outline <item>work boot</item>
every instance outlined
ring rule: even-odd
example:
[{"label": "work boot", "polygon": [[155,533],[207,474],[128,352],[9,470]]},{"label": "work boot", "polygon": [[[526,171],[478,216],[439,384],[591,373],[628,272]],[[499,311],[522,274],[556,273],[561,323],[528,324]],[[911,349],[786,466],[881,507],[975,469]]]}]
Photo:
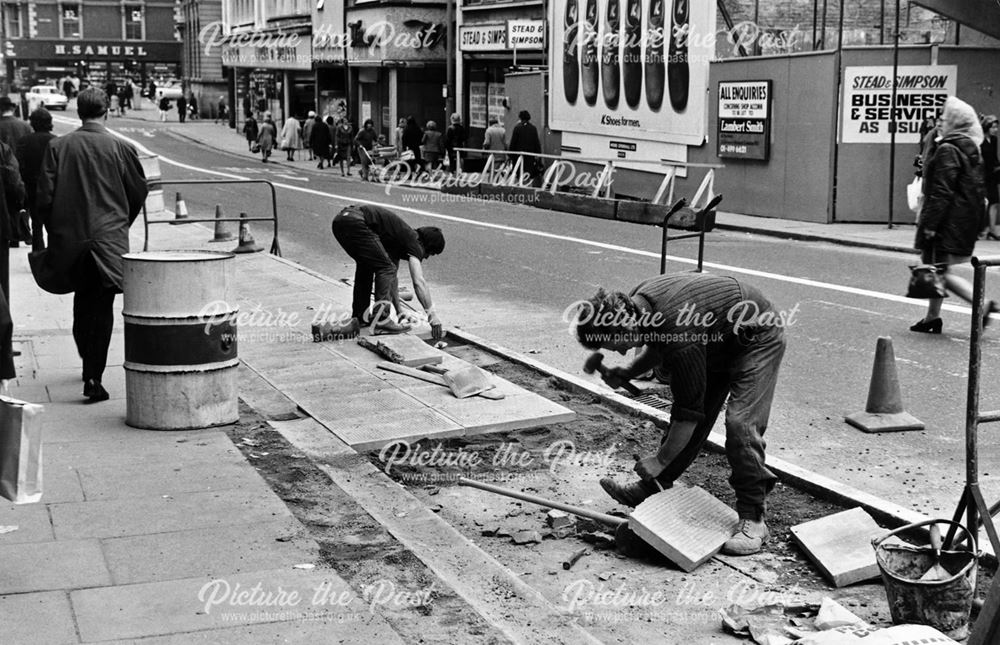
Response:
[{"label": "work boot", "polygon": [[769,535],[769,530],[762,516],[761,519],[741,518],[737,531],[722,547],[722,553],[729,555],[741,556],[754,554],[760,552]]},{"label": "work boot", "polygon": [[336,325],[326,322],[312,325],[312,333],[314,342],[318,342],[353,338],[359,335],[360,331],[360,321],[356,318],[352,318],[347,324],[341,325]]},{"label": "work boot", "polygon": [[635,507],[657,491],[655,484],[646,482],[642,480],[624,485],[619,484],[611,478],[601,478],[600,485],[611,498],[623,505],[631,507]]},{"label": "work boot", "polygon": [[94,379],[90,379],[84,382],[84,394],[87,398],[87,403],[94,403],[108,400],[110,396],[106,389],[102,385],[100,381]]},{"label": "work boot", "polygon": [[383,322],[379,322],[373,325],[373,335],[394,334],[398,334],[408,332],[411,330],[411,326],[401,324],[392,320],[388,320]]}]

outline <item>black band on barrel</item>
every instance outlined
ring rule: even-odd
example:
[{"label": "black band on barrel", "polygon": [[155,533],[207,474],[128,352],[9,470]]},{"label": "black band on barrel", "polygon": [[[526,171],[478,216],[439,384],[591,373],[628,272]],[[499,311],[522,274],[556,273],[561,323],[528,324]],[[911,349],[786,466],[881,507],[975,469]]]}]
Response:
[{"label": "black band on barrel", "polygon": [[124,326],[125,338],[125,361],[153,365],[199,365],[226,361],[237,357],[237,332],[235,324],[226,320],[206,327],[205,321],[194,321],[186,324],[146,325],[126,321]]}]

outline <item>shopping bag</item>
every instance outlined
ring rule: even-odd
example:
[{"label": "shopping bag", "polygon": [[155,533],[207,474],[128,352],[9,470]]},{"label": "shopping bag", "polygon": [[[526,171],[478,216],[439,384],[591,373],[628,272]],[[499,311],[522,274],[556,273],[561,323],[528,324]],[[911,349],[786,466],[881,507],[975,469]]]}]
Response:
[{"label": "shopping bag", "polygon": [[919,215],[922,205],[923,200],[922,185],[922,180],[920,177],[916,177],[907,187],[907,196],[908,206],[915,214]]},{"label": "shopping bag", "polygon": [[42,418],[43,406],[29,403],[0,395],[0,496],[19,504],[38,502],[42,495]]}]

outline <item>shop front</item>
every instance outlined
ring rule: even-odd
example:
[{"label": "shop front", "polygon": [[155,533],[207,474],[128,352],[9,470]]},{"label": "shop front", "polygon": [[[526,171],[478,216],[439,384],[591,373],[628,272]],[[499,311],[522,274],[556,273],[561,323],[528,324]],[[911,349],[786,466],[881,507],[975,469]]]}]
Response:
[{"label": "shop front", "polygon": [[178,81],[180,77],[181,42],[154,42],[130,43],[83,40],[70,42],[66,41],[31,39],[9,39],[7,43],[5,60],[7,76],[11,80],[12,92],[25,91],[33,85],[60,85],[61,80],[74,75],[80,79],[81,85],[95,85],[103,88],[107,82],[114,81],[117,85],[128,77],[143,88],[153,79],[159,84]]},{"label": "shop front", "polygon": [[[546,23],[542,18],[541,7],[521,7],[517,9],[481,9],[465,6],[462,12],[462,23],[458,29],[458,46],[461,57],[457,78],[457,104],[462,107],[469,130],[469,147],[481,147],[489,118],[496,117],[505,125],[508,135],[517,121],[518,106],[511,106],[505,84],[505,76],[508,72],[539,67],[544,64],[544,52]],[[533,119],[541,123],[542,114],[535,114]]]},{"label": "shop front", "polygon": [[407,7],[354,8],[349,10],[348,17],[350,88],[348,106],[350,118],[358,128],[369,118],[373,120],[377,133],[385,135],[388,142],[393,142],[398,119],[413,116],[422,129],[433,119],[442,131],[446,127],[445,100],[446,72],[445,13],[443,8],[413,6]]},{"label": "shop front", "polygon": [[290,115],[303,120],[309,111],[315,109],[315,79],[312,69],[311,34],[285,34],[280,37],[264,38],[256,36],[246,39],[257,41],[241,45],[238,38],[223,46],[223,65],[232,69],[233,94],[237,108],[235,112],[237,130],[250,114],[259,119],[267,111],[279,127]]}]

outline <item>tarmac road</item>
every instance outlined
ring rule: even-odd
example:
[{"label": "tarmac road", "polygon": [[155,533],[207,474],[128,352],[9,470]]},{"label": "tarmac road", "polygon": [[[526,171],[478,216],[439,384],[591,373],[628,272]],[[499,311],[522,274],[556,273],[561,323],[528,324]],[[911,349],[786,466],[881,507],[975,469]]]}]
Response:
[{"label": "tarmac road", "polygon": [[[760,287],[782,311],[795,314],[768,434],[771,454],[929,515],[951,515],[964,479],[964,423],[969,316],[963,302],[947,304],[944,336],[914,335],[906,328],[922,315],[923,303],[902,298],[913,256],[825,243],[799,242],[733,232],[712,232],[706,243],[707,270],[744,278]],[[573,301],[590,296],[599,285],[624,290],[658,271],[659,230],[506,204],[459,201],[429,191],[395,188],[387,195],[384,186],[339,178],[339,171],[317,171],[310,161],[297,161],[295,171],[278,164],[262,164],[257,156],[220,153],[163,131],[159,124],[118,120],[111,124],[154,152],[191,168],[162,164],[166,179],[208,178],[201,168],[248,178],[268,178],[280,185],[278,199],[283,255],[336,279],[352,279],[353,265],[328,232],[331,216],[351,200],[368,200],[397,208],[413,226],[438,225],[446,232],[446,253],[427,263],[426,271],[445,326],[456,326],[576,374],[586,355],[569,334],[561,314]],[[866,436],[843,423],[843,416],[864,409],[876,338],[892,335],[906,409],[927,424],[926,431]],[[186,205],[194,216],[211,215],[218,203],[231,215],[243,211],[266,215],[268,200],[244,187],[185,188]],[[984,343],[983,410],[1000,408],[996,384],[1000,375],[1000,323]],[[980,469],[987,501],[1000,497],[1000,449],[989,439],[984,428]],[[690,271],[697,246],[692,240],[671,243],[668,271]],[[270,239],[266,226],[254,226],[255,237],[263,245]],[[988,294],[1000,299],[996,278]],[[168,208],[173,206],[173,189],[167,189]],[[216,136],[237,137],[219,127]]]}]

